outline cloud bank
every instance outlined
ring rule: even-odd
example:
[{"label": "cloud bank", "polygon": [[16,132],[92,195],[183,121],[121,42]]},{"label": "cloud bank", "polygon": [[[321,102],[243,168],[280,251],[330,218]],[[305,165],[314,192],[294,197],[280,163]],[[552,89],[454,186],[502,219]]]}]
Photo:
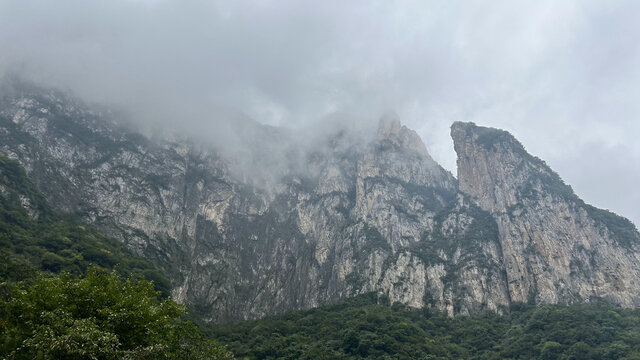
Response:
[{"label": "cloud bank", "polygon": [[0,0],[0,71],[19,74],[35,82],[69,89],[89,100],[129,107],[148,127],[173,125],[206,135],[237,111],[265,124],[300,128],[334,113],[350,114],[352,119],[375,119],[388,110],[395,111],[408,126],[418,130],[434,158],[455,173],[455,157],[447,129],[453,121],[459,120],[508,129],[534,154],[546,160],[587,202],[616,211],[640,224],[640,144],[637,140],[640,130],[640,2],[634,1],[445,1],[207,1],[129,0],[91,1]]}]

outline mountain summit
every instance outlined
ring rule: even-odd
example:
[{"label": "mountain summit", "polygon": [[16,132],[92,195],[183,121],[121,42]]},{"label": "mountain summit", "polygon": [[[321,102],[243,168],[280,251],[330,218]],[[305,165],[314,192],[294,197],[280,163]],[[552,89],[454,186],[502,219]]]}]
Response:
[{"label": "mountain summit", "polygon": [[617,304],[634,307],[640,305],[640,263],[639,258],[640,236],[631,222],[610,212],[587,205],[541,160],[528,154],[517,140],[505,131],[458,122],[453,124],[451,132],[457,154],[459,188],[483,209],[491,213],[497,222],[511,299],[512,301],[546,303],[584,301],[595,298],[602,298]]},{"label": "mountain summit", "polygon": [[400,119],[394,114],[387,114],[380,119],[378,129],[378,138],[382,140],[386,140],[395,145],[409,149],[414,151],[427,159],[432,160],[424,144],[417,133],[414,131],[401,124]]}]

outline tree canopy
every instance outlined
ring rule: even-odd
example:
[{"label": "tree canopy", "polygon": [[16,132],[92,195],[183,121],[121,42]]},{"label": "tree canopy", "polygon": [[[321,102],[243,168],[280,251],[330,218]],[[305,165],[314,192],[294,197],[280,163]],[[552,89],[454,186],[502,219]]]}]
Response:
[{"label": "tree canopy", "polygon": [[40,276],[29,286],[4,284],[4,298],[0,304],[0,354],[10,359],[228,359],[232,356],[225,348],[206,338],[194,324],[180,319],[185,313],[184,307],[168,299],[162,299],[151,282],[132,278],[125,281],[116,273],[92,267],[84,278],[76,278],[66,272],[52,277]]},{"label": "tree canopy", "polygon": [[640,359],[640,310],[622,308],[602,303],[566,305],[545,305],[539,306],[516,304],[503,315],[488,311],[452,318],[438,311],[427,309],[413,309],[397,304],[389,305],[387,299],[372,293],[331,305],[238,324],[222,326],[210,326],[208,332],[222,343],[227,345],[239,358],[256,359],[558,359]]}]

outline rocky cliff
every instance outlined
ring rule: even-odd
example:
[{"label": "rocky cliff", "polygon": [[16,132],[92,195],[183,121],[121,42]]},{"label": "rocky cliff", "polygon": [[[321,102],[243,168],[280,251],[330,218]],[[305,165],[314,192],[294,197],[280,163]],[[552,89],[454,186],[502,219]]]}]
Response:
[{"label": "rocky cliff", "polygon": [[417,134],[391,116],[382,118],[373,136],[363,138],[345,129],[328,132],[300,151],[295,134],[249,122],[243,125],[249,156],[225,152],[211,144],[176,138],[149,139],[119,124],[112,113],[97,110],[56,91],[20,87],[0,95],[0,150],[23,164],[31,178],[50,201],[62,210],[75,212],[153,262],[171,278],[175,300],[191,303],[196,311],[211,321],[232,321],[316,306],[370,291],[386,292],[392,300],[415,306],[435,306],[451,314],[466,313],[487,308],[499,311],[513,301],[557,302],[604,297],[622,305],[637,305],[638,233],[628,221],[584,204],[542,162],[528,155],[514,139],[504,132],[459,123],[451,129],[459,156],[459,182],[432,159]]},{"label": "rocky cliff", "polygon": [[484,210],[490,212],[497,223],[510,294],[512,301],[546,303],[585,301],[595,298],[602,298],[614,303],[626,306],[640,306],[640,237],[634,226],[627,220],[607,211],[598,209],[584,203],[543,161],[528,154],[520,143],[508,133],[501,130],[479,127],[471,123],[454,123],[451,132],[458,157],[458,176],[460,190],[465,193]]}]

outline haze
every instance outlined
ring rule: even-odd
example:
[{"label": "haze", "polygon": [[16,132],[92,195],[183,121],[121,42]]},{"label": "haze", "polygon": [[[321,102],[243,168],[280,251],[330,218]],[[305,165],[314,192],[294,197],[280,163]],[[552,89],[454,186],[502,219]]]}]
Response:
[{"label": "haze", "polygon": [[375,121],[386,111],[395,111],[406,125],[417,130],[434,158],[455,174],[455,155],[447,129],[454,120],[470,121],[511,131],[531,153],[544,159],[589,203],[612,210],[640,224],[640,144],[637,140],[640,129],[640,2],[634,1],[314,1],[96,1],[78,0],[52,1],[0,0],[0,73],[18,75],[40,84],[68,89],[90,101],[126,106],[147,127],[174,126],[201,134],[212,133],[236,111],[263,123],[296,128],[320,121],[335,113],[348,114],[342,118]]}]

